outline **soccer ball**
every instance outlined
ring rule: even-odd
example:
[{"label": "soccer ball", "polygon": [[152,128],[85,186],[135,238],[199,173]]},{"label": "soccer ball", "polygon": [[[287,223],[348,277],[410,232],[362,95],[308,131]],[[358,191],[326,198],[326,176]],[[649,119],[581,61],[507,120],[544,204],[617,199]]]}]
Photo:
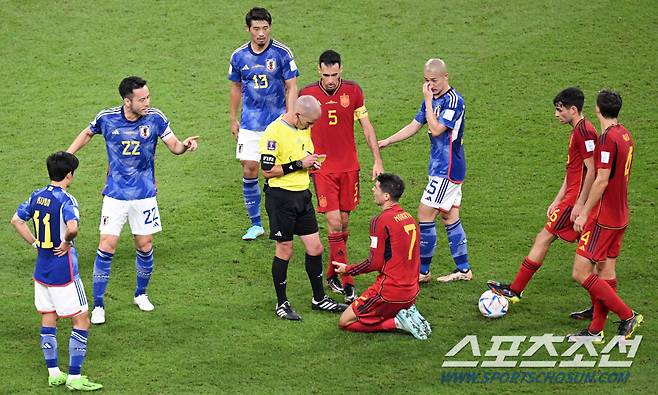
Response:
[{"label": "soccer ball", "polygon": [[478,306],[480,311],[485,317],[490,318],[498,318],[504,316],[507,312],[509,304],[508,300],[504,297],[496,294],[490,290],[486,290],[481,296],[479,300]]}]

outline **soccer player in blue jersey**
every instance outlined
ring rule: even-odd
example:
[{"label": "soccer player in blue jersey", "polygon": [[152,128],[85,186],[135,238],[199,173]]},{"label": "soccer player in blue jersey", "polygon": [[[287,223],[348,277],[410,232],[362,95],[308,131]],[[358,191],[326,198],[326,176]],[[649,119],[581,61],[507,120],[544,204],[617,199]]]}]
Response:
[{"label": "soccer player in blue jersey", "polygon": [[419,131],[426,122],[430,141],[429,179],[418,209],[418,219],[421,233],[420,244],[421,264],[419,278],[419,282],[429,282],[431,278],[430,267],[437,239],[435,219],[439,214],[446,230],[450,251],[456,266],[455,270],[448,274],[437,278],[438,282],[446,282],[472,279],[472,273],[467,256],[467,240],[459,214],[462,195],[461,186],[465,176],[465,159],[462,143],[464,131],[465,109],[463,98],[448,82],[448,73],[445,63],[440,59],[431,59],[426,62],[424,69],[424,82],[422,90],[424,99],[416,116],[410,123],[393,135],[379,142],[380,148],[407,139]]},{"label": "soccer player in blue jersey", "polygon": [[[264,233],[260,213],[261,193],[258,181],[258,174],[260,163],[260,139],[267,126],[294,104],[298,94],[297,84],[298,70],[291,50],[283,44],[270,38],[272,18],[267,9],[254,7],[246,15],[246,31],[251,35],[251,40],[236,49],[231,56],[228,74],[228,78],[231,82],[229,102],[229,109],[232,135],[237,138],[236,157],[240,160],[243,170],[243,195],[247,213],[251,220],[251,225],[243,236],[242,240],[253,240]],[[241,119],[238,122],[238,109],[242,100]]]},{"label": "soccer player in blue jersey", "polygon": [[[11,221],[18,234],[38,252],[34,272],[35,302],[36,309],[42,314],[41,344],[49,374],[48,382],[50,386],[58,386],[66,384],[69,389],[88,391],[100,389],[102,385],[89,381],[86,376],[81,376],[81,368],[86,355],[89,324],[87,299],[78,272],[78,256],[73,240],[78,235],[79,210],[77,200],[65,190],[71,183],[79,163],[74,155],[63,152],[58,152],[49,156],[46,162],[50,180],[49,185],[34,191],[28,199],[19,206]],[[58,364],[57,323],[58,318],[71,318],[73,325],[69,343],[70,362],[68,375],[60,371]],[[35,235],[31,232],[26,222],[33,219]]]},{"label": "soccer player in blue jersey", "polygon": [[86,145],[95,135],[100,134],[105,139],[109,165],[105,187],[100,226],[100,240],[94,265],[93,280],[94,306],[91,319],[92,324],[101,324],[105,322],[104,294],[109,280],[111,264],[123,225],[128,221],[133,235],[136,252],[137,285],[133,302],[143,311],[152,311],[154,307],[146,293],[154,265],[153,250],[153,234],[161,231],[161,220],[156,198],[157,191],[154,170],[155,151],[158,139],[162,140],[170,151],[177,155],[196,150],[198,136],[190,137],[181,142],[172,132],[167,117],[158,109],[150,107],[150,92],[145,80],[139,77],[132,76],[123,79],[119,86],[119,92],[123,100],[122,106],[107,109],[100,112],[76,138],[66,152],[74,153]]}]

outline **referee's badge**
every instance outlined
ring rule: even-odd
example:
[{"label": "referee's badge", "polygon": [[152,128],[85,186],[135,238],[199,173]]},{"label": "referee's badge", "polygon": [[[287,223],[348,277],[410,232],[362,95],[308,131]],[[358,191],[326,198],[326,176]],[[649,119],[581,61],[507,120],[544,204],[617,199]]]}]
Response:
[{"label": "referee's badge", "polygon": [[342,107],[347,108],[350,104],[350,99],[349,95],[345,94],[342,94],[340,97],[340,103]]},{"label": "referee's badge", "polygon": [[274,71],[276,68],[276,59],[272,58],[268,59],[266,59],[266,69],[269,71]]},{"label": "referee's badge", "polygon": [[276,149],[276,141],[272,140],[268,140],[267,143],[267,150],[271,151],[275,151]]},{"label": "referee's badge", "polygon": [[139,132],[140,136],[144,139],[148,138],[150,135],[150,129],[149,125],[141,125],[139,128]]}]

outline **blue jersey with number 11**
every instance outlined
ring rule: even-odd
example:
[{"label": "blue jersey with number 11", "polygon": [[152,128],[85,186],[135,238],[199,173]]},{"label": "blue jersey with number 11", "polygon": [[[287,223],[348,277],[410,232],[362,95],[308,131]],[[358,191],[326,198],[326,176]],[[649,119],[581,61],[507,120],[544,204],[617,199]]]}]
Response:
[{"label": "blue jersey with number 11", "polygon": [[106,149],[108,157],[108,170],[106,183],[102,194],[118,200],[138,200],[156,196],[155,167],[154,163],[157,142],[159,137],[164,141],[174,136],[169,127],[169,122],[162,112],[154,108],[150,108],[147,114],[134,121],[130,121],[125,116],[122,106],[101,111],[89,125],[91,132],[95,134],[102,134],[106,142]]},{"label": "blue jersey with number 11", "polygon": [[228,80],[241,83],[242,97],[242,108],[240,128],[255,131],[264,131],[268,125],[285,112],[286,100],[285,81],[297,77],[299,73],[292,54],[291,50],[279,42],[271,39],[268,47],[262,52],[257,54],[253,51],[249,42],[236,49],[231,57],[228,75]]},{"label": "blue jersey with number 11", "polygon": [[45,285],[54,286],[63,286],[68,284],[78,277],[78,261],[76,249],[72,246],[64,256],[56,256],[53,250],[60,245],[65,235],[67,222],[72,220],[79,221],[79,210],[77,201],[74,197],[58,186],[49,185],[33,192],[29,199],[20,205],[16,211],[16,215],[21,219],[26,222],[32,219],[34,223],[34,235],[36,239],[38,251],[34,275],[34,280]]},{"label": "blue jersey with number 11", "polygon": [[[464,131],[465,109],[463,98],[452,86],[447,92],[437,98],[432,99],[432,110],[439,123],[447,127],[445,132],[436,137],[429,133],[430,145],[429,175],[446,178],[455,183],[462,183],[466,174],[465,157],[462,143]],[[426,108],[424,100],[414,120],[422,124],[426,124]]]}]

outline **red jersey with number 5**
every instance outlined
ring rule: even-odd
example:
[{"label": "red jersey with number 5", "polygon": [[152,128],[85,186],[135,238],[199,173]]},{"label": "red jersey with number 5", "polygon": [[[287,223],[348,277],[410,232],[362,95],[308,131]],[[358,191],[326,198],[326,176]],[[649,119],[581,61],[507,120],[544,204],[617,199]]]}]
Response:
[{"label": "red jersey with number 5", "polygon": [[367,117],[367,110],[364,103],[364,96],[360,87],[355,81],[341,80],[336,90],[330,93],[325,90],[319,81],[305,87],[300,91],[300,95],[311,95],[320,101],[322,110],[322,116],[311,128],[312,140],[317,154],[326,154],[327,156],[319,172],[328,173],[345,172],[359,170],[359,166],[355,142],[354,129],[355,121]]},{"label": "red jersey with number 5", "polygon": [[629,216],[627,192],[634,152],[634,143],[630,132],[621,124],[611,125],[599,138],[595,153],[596,169],[607,169],[611,170],[608,184],[602,196],[598,211],[595,217],[597,223],[602,226],[612,228],[621,228],[627,226]]},{"label": "red jersey with number 5", "polygon": [[594,153],[597,137],[597,133],[595,128],[589,120],[582,118],[573,129],[570,137],[566,167],[566,188],[563,200],[571,206],[575,204],[580,194],[586,173],[586,168],[584,164],[584,160],[592,157]]},{"label": "red jersey with number 5", "polygon": [[371,220],[370,229],[370,255],[366,260],[358,264],[348,266],[345,274],[354,275],[375,271],[380,273],[371,287],[381,295],[383,300],[391,302],[406,302],[414,300],[419,292],[418,275],[420,268],[420,248],[419,243],[420,233],[418,225],[411,215],[396,204]]}]

